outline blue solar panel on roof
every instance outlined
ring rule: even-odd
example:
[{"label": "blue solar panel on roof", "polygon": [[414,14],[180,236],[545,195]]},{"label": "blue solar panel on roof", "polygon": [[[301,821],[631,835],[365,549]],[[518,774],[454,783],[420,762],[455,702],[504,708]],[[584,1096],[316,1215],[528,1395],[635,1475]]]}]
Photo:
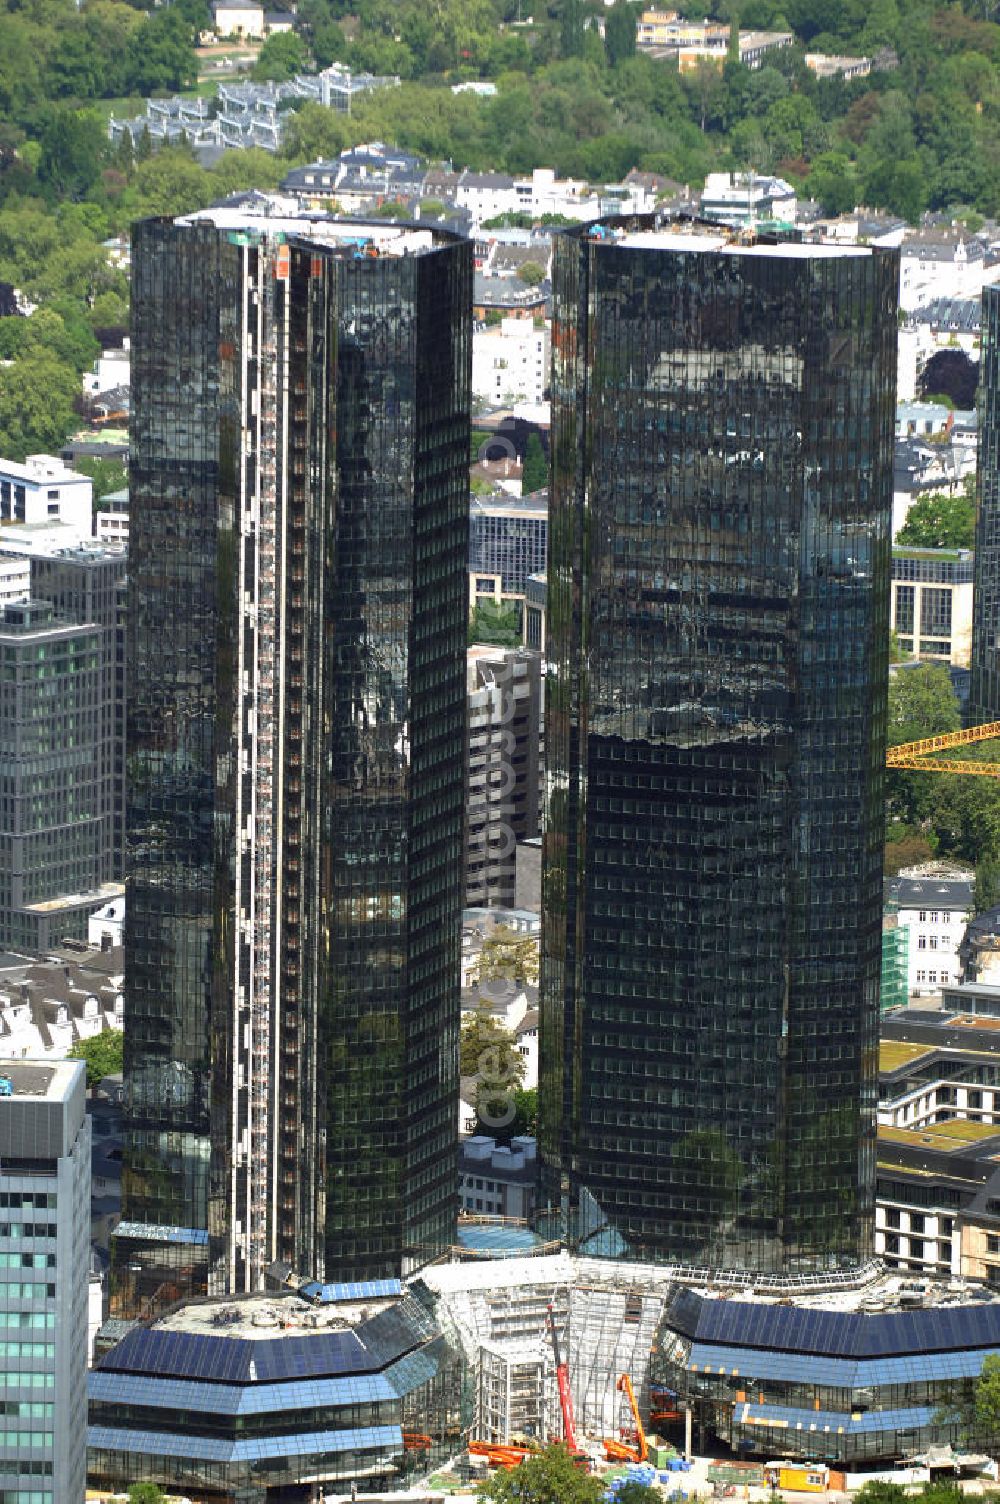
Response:
[{"label": "blue solar panel on roof", "polygon": [[965,1348],[1000,1347],[1000,1303],[931,1309],[872,1315],[844,1312],[823,1312],[804,1307],[768,1306],[740,1301],[705,1300],[692,1292],[683,1292],[688,1299],[677,1298],[670,1307],[669,1326],[700,1341],[732,1347],[763,1348],[773,1351],[813,1353],[839,1357],[876,1357],[936,1352]]},{"label": "blue solar panel on roof", "polygon": [[100,1360],[99,1369],[229,1382],[267,1381],[299,1376],[334,1376],[368,1372],[383,1366],[384,1360],[375,1353],[368,1353],[355,1332],[316,1332],[305,1335],[284,1335],[274,1338],[247,1339],[171,1331],[154,1327],[132,1331]]},{"label": "blue solar panel on roof", "polygon": [[325,1302],[335,1302],[400,1296],[402,1292],[402,1284],[397,1278],[349,1283],[334,1283],[315,1286],[320,1298]]}]

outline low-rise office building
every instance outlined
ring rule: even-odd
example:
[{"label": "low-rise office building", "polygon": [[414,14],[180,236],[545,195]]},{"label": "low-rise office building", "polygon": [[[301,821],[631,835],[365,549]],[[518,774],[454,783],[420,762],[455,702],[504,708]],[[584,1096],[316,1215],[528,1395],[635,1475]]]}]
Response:
[{"label": "low-rise office building", "polygon": [[133,1482],[146,1481],[217,1504],[252,1504],[313,1498],[325,1484],[365,1493],[405,1488],[407,1478],[444,1460],[462,1445],[462,1367],[426,1308],[392,1279],[340,1285],[305,1282],[298,1291],[191,1302],[131,1331],[99,1358],[89,1377],[89,1481],[93,1488],[124,1492]]},{"label": "low-rise office building", "polygon": [[[470,603],[473,607],[481,600],[525,602],[529,579],[546,568],[548,536],[548,492],[544,489],[521,497],[507,496],[473,497],[470,506],[469,569],[470,573]],[[518,458],[514,443],[498,436],[489,445],[490,456],[495,458],[500,447],[506,448],[510,459]]]},{"label": "low-rise office building", "polygon": [[880,1047],[875,1248],[888,1266],[924,1275],[967,1277],[1000,1284],[1000,987],[961,984],[944,990],[941,1010],[904,1009],[883,1017]]},{"label": "low-rise office building", "polygon": [[93,532],[92,509],[93,484],[90,478],[70,469],[59,458],[49,455],[37,454],[28,456],[23,463],[0,459],[0,526],[9,527],[63,524],[79,539],[89,538]]},{"label": "low-rise office building", "polygon": [[[672,1296],[660,1327],[650,1370],[651,1381],[672,1390],[681,1405],[692,1407],[697,1451],[721,1442],[746,1458],[807,1458],[845,1467],[869,1467],[912,1456],[936,1441],[958,1442],[966,1427],[939,1419],[939,1411],[953,1400],[955,1380],[976,1380],[987,1356],[1000,1354],[1000,1305],[986,1289],[897,1279],[862,1286],[853,1294],[757,1297],[739,1292],[685,1288]],[[1000,1436],[986,1434],[964,1437],[966,1446],[995,1448]]]},{"label": "low-rise office building", "polygon": [[110,777],[104,775],[113,750],[106,745],[104,635],[97,622],[78,623],[57,617],[48,601],[7,604],[0,612],[0,946],[37,953],[50,950],[67,936],[85,939],[89,915],[122,890],[114,879],[114,825]]},{"label": "low-rise office building", "polygon": [[892,585],[890,601],[890,630],[896,634],[900,650],[913,659],[943,662],[957,668],[969,668],[971,659],[974,552],[966,549],[923,549],[895,545],[892,551]]},{"label": "low-rise office building", "polygon": [[459,1197],[462,1211],[472,1215],[489,1215],[529,1222],[535,1210],[537,1171],[536,1141],[531,1137],[514,1137],[509,1145],[499,1145],[494,1138],[484,1135],[472,1135],[461,1140],[459,1150]]}]

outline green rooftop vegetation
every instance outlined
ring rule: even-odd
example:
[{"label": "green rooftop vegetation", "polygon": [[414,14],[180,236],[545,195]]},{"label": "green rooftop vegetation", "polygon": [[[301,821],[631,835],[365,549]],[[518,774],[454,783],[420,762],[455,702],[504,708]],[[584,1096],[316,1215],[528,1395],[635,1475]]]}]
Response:
[{"label": "green rooftop vegetation", "polygon": [[898,1041],[881,1040],[879,1048],[879,1071],[885,1073],[894,1071],[930,1053],[932,1048],[930,1045]]},{"label": "green rooftop vegetation", "polygon": [[902,1128],[879,1126],[878,1137],[881,1142],[907,1145],[935,1150],[944,1153],[953,1153],[972,1143],[1000,1136],[1000,1127],[990,1124],[970,1122],[963,1120],[953,1120],[948,1122],[934,1124],[924,1128]]}]

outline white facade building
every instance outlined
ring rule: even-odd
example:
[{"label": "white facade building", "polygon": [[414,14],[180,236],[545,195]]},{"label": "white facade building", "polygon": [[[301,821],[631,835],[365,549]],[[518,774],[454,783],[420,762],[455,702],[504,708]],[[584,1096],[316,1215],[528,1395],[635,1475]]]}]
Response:
[{"label": "white facade building", "polygon": [[797,211],[796,190],[786,181],[776,177],[736,172],[707,174],[701,202],[702,217],[731,226],[743,225],[755,220],[774,219],[795,223]]},{"label": "white facade building", "polygon": [[50,455],[39,454],[28,456],[23,464],[0,458],[0,526],[8,533],[19,526],[67,528],[77,542],[91,537],[93,532],[92,506],[93,484],[89,478],[67,467],[59,458]]},{"label": "white facade building", "polygon": [[129,536],[129,494],[127,488],[120,491],[108,494],[104,497],[102,507],[95,515],[96,537],[101,544],[112,547],[116,546],[123,547],[127,544]]},{"label": "white facade building", "polygon": [[88,1313],[90,1262],[90,1122],[85,1112],[86,1070],[82,1062],[51,1063],[0,1059],[0,1194],[5,1214],[0,1226],[0,1266],[3,1270],[5,1326],[4,1361],[0,1381],[0,1499],[46,1504],[83,1504],[86,1484]]},{"label": "white facade building", "polygon": [[243,0],[215,0],[212,10],[216,33],[221,37],[240,37],[248,39],[263,39],[265,30],[264,13],[263,6]]},{"label": "white facade building", "polygon": [[92,370],[83,376],[83,389],[86,394],[97,395],[121,387],[128,387],[130,383],[130,359],[129,342],[126,338],[123,349],[104,350],[94,363]]},{"label": "white facade building", "polygon": [[89,916],[88,923],[88,943],[97,949],[117,948],[122,946],[122,933],[125,914],[125,894],[114,898],[106,905]]},{"label": "white facade building", "polygon": [[900,308],[905,314],[939,299],[967,299],[980,297],[984,286],[1000,279],[1000,260],[988,258],[983,245],[977,241],[943,233],[940,239],[932,239],[920,232],[904,240],[900,253]]},{"label": "white facade building", "polygon": [[582,180],[558,179],[552,168],[535,168],[529,178],[516,178],[514,184],[518,210],[536,217],[546,214],[560,214],[565,217],[583,220],[597,217],[600,212],[600,197],[592,192],[588,184]]},{"label": "white facade building", "polygon": [[24,602],[28,600],[31,594],[30,581],[30,563],[27,558],[0,555],[0,612],[6,604]]},{"label": "white facade building", "polygon": [[898,924],[910,928],[908,985],[911,996],[935,994],[943,986],[958,982],[961,977],[961,965],[958,953],[966,925],[974,906],[974,873],[940,864],[928,864],[901,872],[892,888],[898,906]]},{"label": "white facade building", "polygon": [[478,330],[473,334],[472,389],[474,397],[493,404],[515,401],[542,402],[549,383],[550,335],[548,326],[536,327],[533,319],[511,317],[503,319],[498,327]]}]

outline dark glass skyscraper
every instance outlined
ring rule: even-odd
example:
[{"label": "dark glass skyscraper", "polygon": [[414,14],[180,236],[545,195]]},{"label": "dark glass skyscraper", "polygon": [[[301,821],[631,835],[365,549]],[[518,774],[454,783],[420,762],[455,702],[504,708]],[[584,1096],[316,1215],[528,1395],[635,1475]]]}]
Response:
[{"label": "dark glass skyscraper", "polygon": [[970,700],[970,725],[1000,719],[1000,288],[987,287],[983,289],[981,358],[979,388],[978,506],[976,536]]},{"label": "dark glass skyscraper", "polygon": [[141,224],[135,232],[128,718],[127,1151],[117,1262],[121,1307],[139,1308],[189,1289],[253,1289],[265,1264],[279,1258],[315,1274],[396,1275],[438,1253],[452,1241],[456,1205],[458,962],[463,855],[470,245],[423,228],[345,225],[264,205]]},{"label": "dark glass skyscraper", "polygon": [[880,930],[897,265],[893,251],[740,241],[721,232],[636,219],[585,228],[556,238],[546,706],[548,765],[544,878],[541,1087],[543,1192],[554,1217],[585,1250],[776,1271],[851,1263],[871,1250]]}]

